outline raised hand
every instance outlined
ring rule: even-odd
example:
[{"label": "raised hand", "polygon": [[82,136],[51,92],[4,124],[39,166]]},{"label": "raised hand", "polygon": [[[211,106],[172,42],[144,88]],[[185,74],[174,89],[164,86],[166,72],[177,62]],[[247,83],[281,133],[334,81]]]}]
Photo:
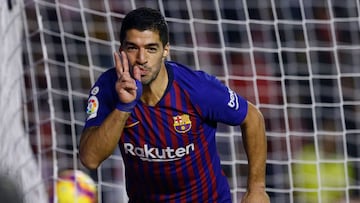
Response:
[{"label": "raised hand", "polygon": [[122,53],[114,52],[115,66],[118,79],[115,84],[115,88],[119,98],[119,103],[116,108],[121,111],[131,112],[134,107],[136,103],[136,100],[140,98],[142,93],[142,85],[140,81],[141,77],[139,67],[132,67],[133,74],[130,73],[130,67],[128,59],[125,52],[120,52]]}]

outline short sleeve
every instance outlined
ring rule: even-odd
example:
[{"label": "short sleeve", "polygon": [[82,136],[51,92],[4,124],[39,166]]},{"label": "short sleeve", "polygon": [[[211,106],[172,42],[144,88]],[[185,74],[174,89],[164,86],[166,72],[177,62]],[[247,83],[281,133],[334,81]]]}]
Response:
[{"label": "short sleeve", "polygon": [[203,119],[213,122],[219,122],[231,125],[240,125],[246,117],[248,106],[247,100],[242,97],[237,93],[225,85],[214,76],[202,71],[194,71],[181,65],[181,64],[172,63],[175,72],[176,80],[189,94],[189,97],[192,103],[198,110]]},{"label": "short sleeve", "polygon": [[215,77],[204,72],[197,72],[197,78],[198,82],[196,88],[192,97],[194,100],[194,102],[201,111],[203,116],[207,119],[211,121],[220,122],[230,125],[240,125],[246,117],[247,113],[248,105],[247,100],[231,89],[222,83]]},{"label": "short sleeve", "polygon": [[116,77],[116,73],[111,70],[106,72],[102,75],[98,79],[90,90],[89,95],[87,102],[86,112],[87,116],[84,129],[93,126],[100,126],[107,116],[114,110],[116,101],[116,97],[114,97],[115,88],[115,84],[114,73]]}]

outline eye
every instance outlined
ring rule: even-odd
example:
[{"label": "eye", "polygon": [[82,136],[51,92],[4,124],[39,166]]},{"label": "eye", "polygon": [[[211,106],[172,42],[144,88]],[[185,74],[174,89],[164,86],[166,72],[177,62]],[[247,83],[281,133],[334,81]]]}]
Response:
[{"label": "eye", "polygon": [[156,53],[158,49],[155,47],[149,47],[147,48],[148,52],[152,53]]},{"label": "eye", "polygon": [[129,51],[133,51],[137,50],[137,47],[133,46],[128,46],[127,49]]}]

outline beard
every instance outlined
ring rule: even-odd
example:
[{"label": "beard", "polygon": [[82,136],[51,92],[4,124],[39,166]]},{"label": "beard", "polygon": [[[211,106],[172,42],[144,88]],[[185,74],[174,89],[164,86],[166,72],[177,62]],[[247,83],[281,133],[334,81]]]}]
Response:
[{"label": "beard", "polygon": [[157,71],[152,73],[150,72],[152,74],[143,76],[142,75],[141,80],[142,84],[145,85],[149,86],[154,80],[156,80],[160,72],[160,68],[161,69],[160,67]]}]

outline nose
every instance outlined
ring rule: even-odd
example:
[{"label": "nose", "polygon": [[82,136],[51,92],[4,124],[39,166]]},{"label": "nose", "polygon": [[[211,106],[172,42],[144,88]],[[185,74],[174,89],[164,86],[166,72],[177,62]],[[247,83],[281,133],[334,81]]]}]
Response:
[{"label": "nose", "polygon": [[138,64],[141,65],[145,64],[147,61],[146,53],[146,49],[142,48],[140,48],[137,55],[137,59],[136,59]]}]

